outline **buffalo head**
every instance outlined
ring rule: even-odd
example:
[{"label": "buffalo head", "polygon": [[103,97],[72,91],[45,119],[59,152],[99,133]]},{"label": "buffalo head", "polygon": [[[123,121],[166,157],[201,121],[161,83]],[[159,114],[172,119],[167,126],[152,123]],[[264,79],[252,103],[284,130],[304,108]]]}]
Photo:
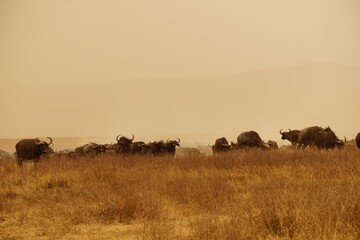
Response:
[{"label": "buffalo head", "polygon": [[291,130],[290,128],[288,132],[283,132],[281,128],[280,133],[282,135],[281,139],[283,140],[287,140],[291,142],[291,143],[294,147],[296,146],[298,142],[298,138],[300,130]]},{"label": "buffalo head", "polygon": [[131,139],[124,136],[121,136],[121,134],[116,137],[117,143],[116,150],[115,148],[116,153],[129,153],[130,149],[129,148],[132,143],[133,139],[134,141],[134,136],[132,133],[132,137]]}]

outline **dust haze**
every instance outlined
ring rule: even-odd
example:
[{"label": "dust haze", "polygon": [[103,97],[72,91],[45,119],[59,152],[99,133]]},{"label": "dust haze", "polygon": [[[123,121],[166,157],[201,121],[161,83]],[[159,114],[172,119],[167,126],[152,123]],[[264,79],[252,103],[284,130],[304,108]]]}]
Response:
[{"label": "dust haze", "polygon": [[282,144],[279,133],[280,128],[300,129],[312,125],[330,126],[341,137],[353,138],[360,129],[360,115],[357,98],[360,86],[360,2],[356,0],[336,1],[315,0],[295,1],[278,0],[274,1],[195,1],[90,1],[2,0],[0,4],[0,138],[45,137],[102,137],[113,139],[120,133],[127,135],[134,134],[137,139],[152,140],[162,137],[180,137],[185,142],[212,143],[215,137],[224,136],[233,141],[241,131],[256,130],[264,140],[273,139]]}]

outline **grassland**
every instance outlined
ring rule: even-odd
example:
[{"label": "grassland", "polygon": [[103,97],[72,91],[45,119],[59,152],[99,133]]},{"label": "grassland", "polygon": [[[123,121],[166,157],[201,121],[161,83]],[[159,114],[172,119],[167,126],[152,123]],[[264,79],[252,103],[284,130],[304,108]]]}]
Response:
[{"label": "grassland", "polygon": [[67,158],[42,159],[36,170],[30,162],[21,169],[13,163],[0,165],[0,239],[191,239],[360,239],[360,151],[352,147],[342,150],[326,151],[308,150],[302,151],[290,150],[268,151],[253,150],[208,157],[185,158],[175,159],[168,157],[129,157],[101,156],[90,158],[67,159]]}]

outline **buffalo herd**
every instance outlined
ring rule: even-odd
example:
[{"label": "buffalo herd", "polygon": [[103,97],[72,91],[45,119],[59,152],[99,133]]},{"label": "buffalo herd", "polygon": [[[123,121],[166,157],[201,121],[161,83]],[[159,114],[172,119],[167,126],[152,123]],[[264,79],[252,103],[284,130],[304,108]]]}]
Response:
[{"label": "buffalo herd", "polygon": [[[288,140],[294,148],[299,149],[304,149],[309,146],[310,147],[315,147],[319,149],[332,149],[336,148],[341,149],[345,146],[346,138],[343,140],[338,138],[334,132],[329,126],[325,128],[317,126],[312,126],[299,130],[295,130],[283,131],[283,129],[280,130],[281,140]],[[242,149],[254,148],[263,149],[278,149],[277,141],[269,140],[267,142],[263,141],[257,132],[253,131],[244,131],[238,135],[236,144],[232,141],[230,145],[225,137],[218,138],[215,142],[215,144],[211,146],[214,153],[225,152],[233,150]],[[356,136],[355,141],[357,146],[360,150],[360,133]]]},{"label": "buffalo herd", "polygon": [[15,156],[20,167],[23,161],[29,160],[33,160],[35,167],[42,155],[48,156],[51,154],[55,154],[59,156],[75,157],[84,156],[90,156],[90,157],[106,153],[120,156],[133,155],[167,155],[174,156],[177,147],[180,147],[180,139],[178,138],[174,140],[168,139],[165,141],[163,140],[146,143],[142,141],[134,141],[135,138],[133,134],[131,138],[129,138],[120,134],[116,138],[116,143],[112,144],[100,144],[92,142],[77,147],[73,150],[65,150],[55,153],[51,146],[53,141],[50,137],[46,137],[51,141],[48,142],[39,140],[39,138],[31,139],[21,139],[15,146],[16,149]]},{"label": "buffalo herd", "polygon": [[[154,141],[146,143],[142,141],[134,141],[135,138],[133,134],[131,138],[119,134],[116,138],[116,143],[112,144],[99,144],[92,142],[86,144],[82,146],[77,147],[73,150],[56,152],[57,154],[71,156],[93,156],[106,153],[122,156],[127,155],[155,155],[153,156],[166,155],[175,156],[176,149],[180,148],[180,139],[172,140],[169,139],[165,140]],[[309,146],[327,150],[336,148],[341,149],[344,147],[346,140],[339,139],[329,126],[325,128],[317,126],[312,126],[299,130],[292,130],[286,131],[280,130],[281,139],[289,141],[294,148],[299,149],[304,149]],[[256,131],[244,131],[237,136],[237,141],[229,144],[228,140],[224,137],[216,139],[214,145],[209,145],[214,153],[220,153],[244,149],[254,148],[267,150],[278,149],[277,142],[272,140],[263,141],[260,136]],[[38,162],[41,155],[47,155],[55,152],[51,147],[53,140],[48,136],[49,141],[42,141],[38,138],[32,139],[21,139],[15,146],[16,151],[15,154],[19,167],[25,160],[33,160],[35,167]],[[195,156],[199,152],[189,148],[181,152],[178,156]],[[355,145],[360,149],[360,132],[355,138]]]}]

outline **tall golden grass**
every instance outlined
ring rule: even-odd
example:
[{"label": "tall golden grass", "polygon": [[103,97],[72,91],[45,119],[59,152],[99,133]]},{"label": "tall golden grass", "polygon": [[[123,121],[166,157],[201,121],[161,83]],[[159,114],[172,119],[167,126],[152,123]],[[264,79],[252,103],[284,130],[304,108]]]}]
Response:
[{"label": "tall golden grass", "polygon": [[41,159],[36,169],[31,164],[25,164],[21,170],[15,163],[0,165],[0,239],[360,239],[360,151],[350,146],[343,150],[323,151],[309,149],[304,151],[292,150],[266,151],[256,150],[242,151],[209,157],[182,158],[139,156],[132,157],[102,156],[73,159],[61,158]]}]

